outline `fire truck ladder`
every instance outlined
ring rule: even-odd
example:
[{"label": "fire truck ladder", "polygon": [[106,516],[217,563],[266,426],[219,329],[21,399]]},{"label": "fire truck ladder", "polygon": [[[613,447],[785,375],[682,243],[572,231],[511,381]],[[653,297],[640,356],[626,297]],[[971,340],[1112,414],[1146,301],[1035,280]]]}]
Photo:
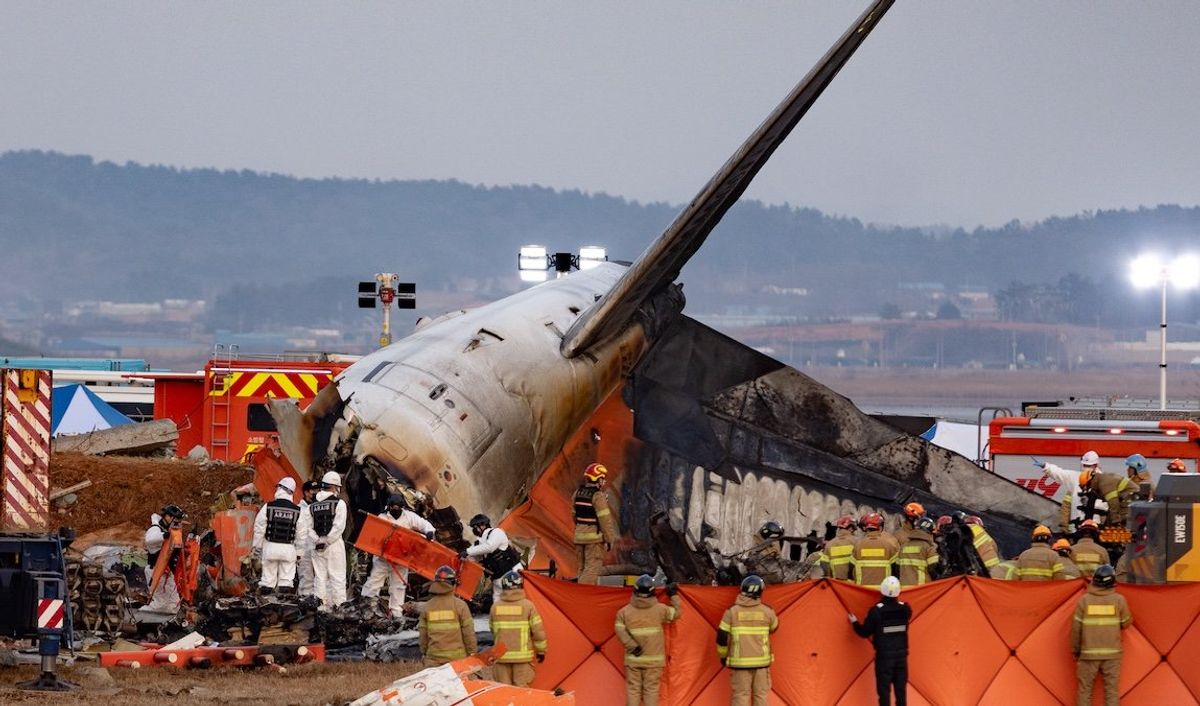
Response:
[{"label": "fire truck ladder", "polygon": [[232,362],[237,359],[239,346],[235,344],[215,344],[213,358],[211,389],[209,400],[211,407],[209,436],[210,442],[210,452],[213,458],[228,462],[230,450],[231,400],[227,390],[229,379],[232,373]]}]

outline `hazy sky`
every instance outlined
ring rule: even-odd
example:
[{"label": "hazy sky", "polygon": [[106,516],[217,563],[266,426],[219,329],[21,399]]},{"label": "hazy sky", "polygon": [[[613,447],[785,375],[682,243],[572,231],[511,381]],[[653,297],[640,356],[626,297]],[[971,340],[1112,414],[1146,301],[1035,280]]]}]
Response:
[{"label": "hazy sky", "polygon": [[[485,184],[531,183],[679,203],[688,200],[868,2],[451,2],[344,3],[4,3],[0,41],[0,150],[36,148],[151,163],[274,171],[297,175],[411,179],[450,178]],[[1142,204],[1200,203],[1200,2],[899,1],[760,176],[747,196],[890,223],[975,225]]]}]

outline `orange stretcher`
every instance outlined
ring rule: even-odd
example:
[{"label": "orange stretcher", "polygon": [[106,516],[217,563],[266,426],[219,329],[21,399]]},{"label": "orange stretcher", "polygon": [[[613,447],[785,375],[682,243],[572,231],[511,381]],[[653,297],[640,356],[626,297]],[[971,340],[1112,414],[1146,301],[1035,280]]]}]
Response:
[{"label": "orange stretcher", "polygon": [[357,548],[383,558],[394,565],[401,566],[430,579],[440,566],[450,566],[458,572],[459,578],[455,593],[465,600],[471,600],[484,575],[483,568],[476,562],[460,559],[454,550],[441,544],[428,540],[421,534],[398,526],[376,515],[367,515],[355,545]]}]

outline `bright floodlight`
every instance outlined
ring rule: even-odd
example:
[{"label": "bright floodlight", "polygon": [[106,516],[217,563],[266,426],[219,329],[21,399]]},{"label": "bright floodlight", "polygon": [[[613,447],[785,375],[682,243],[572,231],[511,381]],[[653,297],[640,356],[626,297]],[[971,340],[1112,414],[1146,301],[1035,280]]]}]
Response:
[{"label": "bright floodlight", "polygon": [[585,270],[592,269],[607,260],[606,248],[598,246],[582,246],[579,251],[579,270]]},{"label": "bright floodlight", "polygon": [[548,279],[548,272],[544,269],[539,271],[535,270],[520,270],[519,275],[522,282],[534,283],[543,282]]},{"label": "bright floodlight", "polygon": [[1161,284],[1165,275],[1165,267],[1163,261],[1154,255],[1143,255],[1134,260],[1131,264],[1131,281],[1136,288],[1147,288],[1157,286]]},{"label": "bright floodlight", "polygon": [[[540,271],[544,274],[548,267],[546,247],[537,245],[521,246],[519,253],[518,267],[522,274],[528,271]],[[525,280],[528,281],[542,281],[540,280]]]},{"label": "bright floodlight", "polygon": [[1193,255],[1184,255],[1176,258],[1170,265],[1168,269],[1168,277],[1171,284],[1182,289],[1188,289],[1200,286],[1200,257]]}]

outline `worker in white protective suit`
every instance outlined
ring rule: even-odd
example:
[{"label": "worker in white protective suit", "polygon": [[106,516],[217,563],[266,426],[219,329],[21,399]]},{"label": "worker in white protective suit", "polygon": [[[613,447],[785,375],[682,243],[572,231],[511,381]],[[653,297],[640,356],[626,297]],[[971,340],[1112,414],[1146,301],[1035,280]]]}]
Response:
[{"label": "worker in white protective suit", "polygon": [[[1052,463],[1034,460],[1034,464],[1043,470],[1043,479],[1049,478],[1059,483],[1064,494],[1059,515],[1059,531],[1064,534],[1072,534],[1082,521],[1093,518],[1086,517],[1081,507],[1079,479],[1082,471],[1091,470],[1098,473],[1100,464],[1100,457],[1096,451],[1088,451],[1080,458],[1081,471],[1077,472],[1064,469]],[[1096,511],[1107,510],[1107,503],[1101,499],[1096,501]]]},{"label": "worker in white protective suit", "polygon": [[[181,522],[185,516],[184,511],[176,505],[168,504],[158,513],[152,514],[150,520],[151,524],[144,536],[144,545],[147,552],[146,583],[149,590],[154,570],[171,528]],[[174,556],[155,591],[149,598],[144,610],[158,613],[173,614],[178,612],[181,601],[174,578]]]},{"label": "worker in white protective suit", "polygon": [[313,546],[314,594],[320,599],[323,609],[334,608],[347,600],[345,545],[343,539],[343,533],[346,527],[348,512],[346,502],[339,497],[341,489],[341,478],[335,471],[325,473],[322,479],[323,490],[317,493],[315,502],[308,506],[310,518],[307,534]]},{"label": "worker in white protective suit", "polygon": [[[372,560],[372,569],[360,593],[364,597],[378,597],[385,581],[389,583],[389,609],[394,618],[403,618],[402,608],[405,601],[408,569],[391,563],[379,556],[374,556]],[[405,498],[399,494],[392,494],[388,499],[385,512],[379,514],[380,517],[395,525],[423,534],[428,541],[433,539],[435,531],[432,524],[407,508]]]},{"label": "worker in white protective suit", "polygon": [[[313,548],[306,525],[303,532],[298,530],[298,536],[296,544],[296,555],[297,593],[302,596],[314,595]],[[316,494],[321,488],[321,483],[314,480],[304,481],[302,488],[302,496],[299,504],[301,515],[307,522],[311,523],[311,516],[308,509],[309,505],[316,501]]]},{"label": "worker in white protective suit", "polygon": [[490,518],[482,514],[477,514],[469,522],[472,531],[478,538],[475,543],[460,554],[464,558],[468,557],[478,562],[492,581],[494,602],[499,602],[501,591],[499,579],[511,571],[518,572],[524,568],[516,549],[511,544],[505,531],[491,526]]},{"label": "worker in white protective suit", "polygon": [[285,477],[277,484],[274,499],[262,506],[256,516],[254,527],[253,549],[260,554],[262,569],[259,584],[259,595],[269,595],[274,592],[291,595],[294,591],[294,583],[297,564],[296,556],[299,537],[307,535],[307,518],[302,515],[300,506],[293,502],[296,484],[293,478]]}]

